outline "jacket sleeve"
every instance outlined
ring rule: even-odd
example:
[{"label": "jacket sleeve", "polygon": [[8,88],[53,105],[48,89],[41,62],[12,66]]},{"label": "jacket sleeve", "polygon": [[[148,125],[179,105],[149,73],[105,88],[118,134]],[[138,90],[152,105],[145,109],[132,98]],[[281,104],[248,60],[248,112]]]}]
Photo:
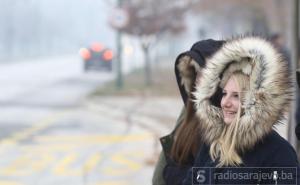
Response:
[{"label": "jacket sleeve", "polygon": [[[209,180],[210,179],[209,175],[210,176],[209,168],[205,168],[209,166],[205,166],[203,162],[206,161],[210,161],[209,153],[209,149],[208,146],[204,145],[202,145],[199,149],[193,164],[188,170],[184,179],[181,183],[183,185],[202,184],[211,184]],[[198,167],[202,167],[202,168],[198,170],[196,168]]]},{"label": "jacket sleeve", "polygon": [[[169,146],[164,146],[165,145],[170,145],[170,143],[163,143],[163,146],[162,146],[163,150],[160,153],[158,161],[156,164],[153,175],[152,180],[152,185],[165,185],[166,183],[163,176],[163,172],[165,167],[166,167],[167,163],[165,152],[165,149],[171,147]],[[175,129],[179,126],[182,121],[185,110],[184,106],[183,108],[179,116],[179,117],[176,122]]]},{"label": "jacket sleeve", "polygon": [[192,174],[193,175],[192,169],[194,168],[191,167],[188,171],[186,175],[184,181],[183,179],[182,185],[189,185],[193,184],[192,180],[193,180]]},{"label": "jacket sleeve", "polygon": [[182,166],[180,166],[170,159],[168,161],[167,159],[167,164],[164,169],[163,173],[164,179],[167,185],[181,185],[182,180],[185,178],[189,169],[192,165],[193,164]]},{"label": "jacket sleeve", "polygon": [[152,179],[152,185],[164,185],[166,184],[163,177],[163,171],[167,163],[166,164],[166,160],[163,152],[161,150],[159,157],[158,162],[157,162],[155,167],[154,172]]}]

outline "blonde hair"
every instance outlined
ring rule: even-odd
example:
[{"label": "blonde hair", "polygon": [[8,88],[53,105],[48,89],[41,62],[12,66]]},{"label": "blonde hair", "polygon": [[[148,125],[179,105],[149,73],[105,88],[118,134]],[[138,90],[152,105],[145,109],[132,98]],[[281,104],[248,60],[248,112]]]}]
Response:
[{"label": "blonde hair", "polygon": [[[225,125],[223,130],[220,136],[217,140],[213,141],[210,147],[210,154],[211,158],[215,161],[218,160],[219,163],[218,163],[217,167],[226,166],[236,166],[242,163],[242,160],[239,153],[236,148],[237,140],[237,136],[239,125],[240,118],[242,114],[242,109],[241,105],[244,98],[244,92],[249,90],[249,84],[250,84],[249,80],[249,76],[248,76],[241,72],[235,72],[229,77],[232,77],[235,81],[238,86],[239,89],[240,105],[236,116],[232,123],[228,125],[224,123]],[[222,84],[227,84],[228,79],[224,79],[227,80]]]}]

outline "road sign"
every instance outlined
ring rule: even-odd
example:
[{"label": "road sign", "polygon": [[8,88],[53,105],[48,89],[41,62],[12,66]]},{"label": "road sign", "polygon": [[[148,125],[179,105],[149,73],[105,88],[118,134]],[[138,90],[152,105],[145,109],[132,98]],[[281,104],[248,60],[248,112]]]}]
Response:
[{"label": "road sign", "polygon": [[111,15],[109,19],[109,24],[110,22],[111,26],[117,29],[121,29],[125,27],[129,22],[129,16],[128,12],[124,9],[120,8],[115,8]]}]

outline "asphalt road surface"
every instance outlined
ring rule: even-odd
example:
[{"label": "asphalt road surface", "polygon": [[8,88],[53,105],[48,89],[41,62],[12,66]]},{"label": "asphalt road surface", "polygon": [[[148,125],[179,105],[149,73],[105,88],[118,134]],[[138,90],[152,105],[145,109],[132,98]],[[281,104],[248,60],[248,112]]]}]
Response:
[{"label": "asphalt road surface", "polygon": [[68,56],[59,58],[39,59],[29,61],[22,61],[10,64],[1,64],[0,70],[0,185],[119,185],[150,184],[153,167],[146,167],[145,160],[151,155],[153,143],[153,134],[146,129],[126,123],[126,117],[113,115],[112,110],[100,111],[86,103],[86,95],[98,86],[114,77],[109,73],[83,73],[81,61],[75,56]]}]

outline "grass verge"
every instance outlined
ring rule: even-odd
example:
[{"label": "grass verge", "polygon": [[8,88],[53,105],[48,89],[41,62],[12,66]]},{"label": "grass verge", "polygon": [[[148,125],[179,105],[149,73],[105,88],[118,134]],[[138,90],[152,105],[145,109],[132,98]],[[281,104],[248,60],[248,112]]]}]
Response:
[{"label": "grass verge", "polygon": [[169,67],[159,68],[158,67],[154,70],[152,70],[152,85],[146,87],[144,69],[137,69],[123,77],[123,88],[119,89],[116,86],[116,82],[114,81],[108,82],[95,90],[91,95],[92,97],[99,96],[163,96],[174,97],[179,96],[179,89],[178,89],[174,71],[173,68]]}]

